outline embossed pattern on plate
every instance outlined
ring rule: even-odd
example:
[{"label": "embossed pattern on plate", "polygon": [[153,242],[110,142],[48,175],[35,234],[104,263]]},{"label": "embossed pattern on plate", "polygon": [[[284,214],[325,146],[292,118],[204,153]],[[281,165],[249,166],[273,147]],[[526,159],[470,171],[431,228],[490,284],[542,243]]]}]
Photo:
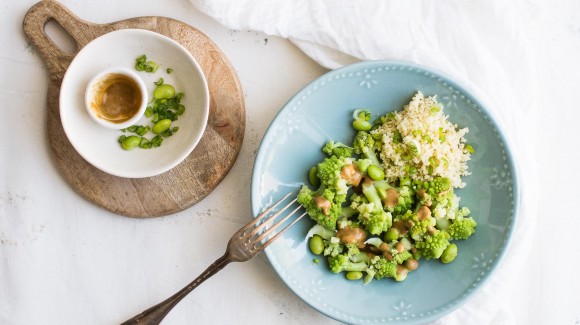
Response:
[{"label": "embossed pattern on plate", "polygon": [[358,108],[368,108],[378,116],[403,107],[418,90],[427,95],[436,95],[445,106],[444,110],[451,122],[470,130],[465,139],[477,149],[468,165],[472,175],[464,177],[467,186],[455,192],[461,197],[461,205],[469,207],[478,223],[477,233],[468,240],[459,243],[459,255],[453,263],[445,265],[438,261],[421,259],[419,270],[410,273],[406,281],[399,283],[387,279],[373,282],[365,287],[361,281],[346,281],[344,277],[330,272],[323,257],[319,265],[315,265],[305,239],[306,232],[314,223],[305,219],[266,250],[267,257],[278,274],[291,290],[312,307],[333,318],[348,323],[365,324],[369,323],[416,324],[432,321],[454,310],[468,299],[490,276],[499,263],[507,247],[518,210],[519,199],[517,172],[505,139],[491,115],[469,91],[442,74],[427,68],[407,63],[387,61],[368,61],[355,64],[330,72],[314,81],[299,92],[282,108],[265,134],[257,156],[252,179],[252,206],[254,214],[263,206],[292,189],[297,192],[301,185],[308,183],[308,170],[324,157],[320,149],[329,139],[346,143],[352,141],[354,130],[350,127],[352,111]]}]

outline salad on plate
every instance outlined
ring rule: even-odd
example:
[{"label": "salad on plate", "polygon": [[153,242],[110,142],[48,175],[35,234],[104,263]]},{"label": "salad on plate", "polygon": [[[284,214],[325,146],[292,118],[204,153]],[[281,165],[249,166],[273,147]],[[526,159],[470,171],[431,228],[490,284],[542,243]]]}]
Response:
[{"label": "salad on plate", "polygon": [[421,259],[437,259],[443,263],[451,263],[459,253],[458,243],[474,234],[477,224],[469,209],[460,205],[460,198],[454,193],[454,189],[466,187],[461,177],[469,175],[467,163],[475,150],[464,138],[468,128],[459,128],[448,120],[436,96],[425,97],[421,92],[417,92],[409,103],[401,109],[372,120],[373,113],[365,109],[354,110],[352,126],[357,132],[352,142],[346,144],[330,140],[321,149],[327,156],[309,171],[310,186],[304,185],[298,193],[298,202],[303,205],[311,219],[316,222],[307,235],[309,247],[312,253],[325,257],[332,273],[343,273],[348,280],[362,280],[364,284],[384,278],[391,278],[397,281],[405,281],[409,272],[418,269]]}]

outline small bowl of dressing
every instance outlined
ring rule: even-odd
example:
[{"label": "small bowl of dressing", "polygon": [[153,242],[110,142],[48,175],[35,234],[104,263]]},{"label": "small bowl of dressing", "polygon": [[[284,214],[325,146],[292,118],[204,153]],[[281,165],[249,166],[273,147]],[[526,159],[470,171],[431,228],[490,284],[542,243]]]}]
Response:
[{"label": "small bowl of dressing", "polygon": [[144,113],[147,105],[148,98],[146,85],[142,79],[133,71],[129,69],[121,67],[117,67],[104,70],[89,81],[85,94],[85,105],[88,112],[92,119],[102,126],[112,129],[123,129],[135,124],[140,120]]}]

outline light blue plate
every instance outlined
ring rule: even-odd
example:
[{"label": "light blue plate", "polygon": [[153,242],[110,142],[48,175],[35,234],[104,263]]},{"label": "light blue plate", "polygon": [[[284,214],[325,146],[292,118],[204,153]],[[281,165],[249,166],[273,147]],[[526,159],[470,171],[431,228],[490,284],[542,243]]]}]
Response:
[{"label": "light blue plate", "polygon": [[327,140],[332,140],[350,143],[355,133],[351,127],[352,111],[358,108],[368,108],[378,116],[403,107],[417,91],[437,96],[451,122],[470,129],[465,139],[477,149],[468,165],[472,175],[463,178],[467,185],[464,189],[455,191],[461,198],[461,205],[469,207],[478,223],[477,232],[469,240],[458,242],[459,254],[453,263],[445,265],[435,260],[421,260],[419,269],[410,273],[406,281],[398,283],[390,279],[376,280],[365,286],[361,281],[347,281],[342,274],[333,274],[329,270],[324,257],[318,265],[313,264],[314,255],[309,252],[305,235],[314,222],[305,218],[265,250],[269,261],[280,277],[294,293],[317,310],[333,318],[348,323],[366,324],[372,323],[413,324],[434,321],[460,306],[486,281],[500,262],[509,240],[518,210],[519,196],[516,171],[505,139],[491,116],[470,92],[440,73],[427,68],[407,63],[387,61],[368,61],[351,65],[325,74],[297,93],[280,111],[265,134],[256,159],[252,179],[252,209],[255,216],[264,207],[291,191],[297,192],[302,184],[308,184],[308,170],[323,158],[321,148]]}]

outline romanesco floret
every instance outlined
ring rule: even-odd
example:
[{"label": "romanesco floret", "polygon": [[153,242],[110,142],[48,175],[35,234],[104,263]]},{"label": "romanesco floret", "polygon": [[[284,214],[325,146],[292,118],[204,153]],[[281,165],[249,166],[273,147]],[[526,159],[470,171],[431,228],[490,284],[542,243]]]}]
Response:
[{"label": "romanesco floret", "polygon": [[413,213],[412,211],[408,210],[400,219],[404,221],[412,221],[412,225],[409,230],[409,234],[413,240],[418,241],[422,241],[427,234],[430,227],[434,227],[436,224],[435,218],[429,216],[429,217],[420,220],[417,213]]},{"label": "romanesco floret", "polygon": [[376,189],[382,189],[388,196],[388,190],[392,189],[396,190],[397,194],[397,204],[394,206],[388,206],[384,208],[395,215],[405,214],[404,213],[412,208],[415,202],[414,197],[414,193],[410,187],[406,185],[400,186],[399,188],[391,186],[385,181],[376,181],[372,183]]},{"label": "romanesco floret", "polygon": [[359,131],[355,137],[353,144],[355,153],[363,155],[366,158],[371,160],[372,164],[377,166],[381,166],[377,156],[375,144],[375,139],[367,132],[363,131]]},{"label": "romanesco floret", "polygon": [[396,273],[396,262],[387,260],[387,259],[381,256],[375,256],[370,260],[369,267],[374,273],[374,278],[378,280],[379,279],[387,277],[395,277]]},{"label": "romanesco floret", "polygon": [[432,207],[434,217],[438,219],[443,218],[451,219],[455,219],[459,211],[460,211],[459,206],[459,198],[453,192],[449,192],[443,196],[442,196],[437,199]]},{"label": "romanesco floret", "polygon": [[419,252],[427,259],[435,258],[438,259],[449,244],[449,240],[450,236],[446,231],[438,231],[434,234],[425,236],[423,241],[416,242],[416,247]]},{"label": "romanesco floret", "polygon": [[351,163],[350,159],[346,158],[339,158],[335,156],[331,156],[330,158],[325,158],[323,162],[319,163],[318,166],[317,176],[321,182],[321,186],[325,186],[326,188],[334,190],[338,194],[346,194],[348,190],[348,185],[346,181],[341,176],[341,171],[342,167],[346,165]]},{"label": "romanesco floret", "polygon": [[414,203],[413,196],[414,194],[412,190],[407,186],[403,186],[398,189],[399,196],[398,199],[398,204],[394,208],[392,212],[396,214],[400,214],[404,213],[410,209],[411,209]]},{"label": "romanesco floret", "polygon": [[[332,230],[336,229],[336,223],[342,212],[342,204],[346,199],[346,195],[341,195],[337,194],[331,190],[322,188],[316,191],[312,191],[308,186],[304,185],[298,193],[297,200],[306,210],[311,219],[326,228]],[[326,211],[316,202],[318,201],[327,200],[331,207]]]},{"label": "romanesco floret", "polygon": [[322,149],[322,151],[330,156],[334,155],[338,157],[339,158],[344,158],[351,157],[353,154],[354,148],[346,146],[346,145],[340,142],[335,142],[331,140],[327,142],[325,146]]},{"label": "romanesco floret", "polygon": [[449,224],[448,231],[449,235],[454,239],[464,240],[470,237],[475,232],[475,228],[477,224],[473,218],[469,217],[467,218],[454,219],[450,226]]},{"label": "romanesco floret", "polygon": [[[360,213],[358,218],[359,222],[363,225],[368,232],[373,235],[378,235],[387,230],[392,226],[392,216],[390,212],[386,212],[381,209],[377,210],[375,209],[369,212]],[[372,206],[372,203],[368,204]]]},{"label": "romanesco floret", "polygon": [[368,167],[372,164],[372,160],[363,158],[364,159],[357,159],[354,163],[357,167],[362,173],[366,173],[368,169]]},{"label": "romanesco floret", "polygon": [[393,254],[393,262],[395,262],[397,264],[402,264],[407,260],[412,258],[413,256],[409,251],[405,250],[402,252]]},{"label": "romanesco floret", "polygon": [[324,242],[325,246],[323,253],[324,256],[336,256],[344,252],[344,245],[340,244],[340,239],[336,237],[331,237],[330,240]]},{"label": "romanesco floret", "polygon": [[368,267],[366,262],[352,262],[346,254],[340,254],[335,256],[329,256],[328,261],[331,272],[335,273],[355,271],[360,271],[358,272],[366,271]]},{"label": "romanesco floret", "polygon": [[435,197],[446,191],[450,190],[451,188],[451,183],[449,178],[443,177],[436,177],[431,181],[427,182],[427,187],[423,186],[427,192],[428,193],[433,197]]}]

